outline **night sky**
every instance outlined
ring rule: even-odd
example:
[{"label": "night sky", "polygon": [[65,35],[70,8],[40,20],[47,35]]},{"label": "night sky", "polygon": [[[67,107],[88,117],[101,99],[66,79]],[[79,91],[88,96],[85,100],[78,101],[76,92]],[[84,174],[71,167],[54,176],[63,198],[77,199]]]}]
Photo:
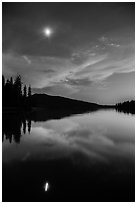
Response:
[{"label": "night sky", "polygon": [[2,36],[3,48],[3,73],[6,77],[15,76],[17,73],[21,75],[23,82],[32,86],[33,93],[45,93],[53,95],[57,95],[105,104],[110,104],[129,99],[134,99],[135,68],[134,55],[134,35],[135,19],[134,3],[86,3],[66,3],[53,2],[49,3],[5,3],[1,3],[3,8],[2,15],[2,22],[3,32]]}]

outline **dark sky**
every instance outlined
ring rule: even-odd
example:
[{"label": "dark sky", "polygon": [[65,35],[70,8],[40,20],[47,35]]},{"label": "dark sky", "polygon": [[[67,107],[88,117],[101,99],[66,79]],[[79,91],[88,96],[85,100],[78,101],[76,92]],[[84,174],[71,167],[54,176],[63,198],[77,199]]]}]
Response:
[{"label": "dark sky", "polygon": [[[101,103],[113,103],[122,100],[134,98],[134,17],[135,19],[134,3],[90,3],[73,3],[61,3],[57,2],[47,3],[25,3],[9,3],[2,3],[3,10],[2,14],[3,18],[3,34],[2,38],[3,44],[3,74],[7,77],[19,73],[22,75],[24,83],[31,84],[34,92],[46,93],[65,96],[90,101],[95,101]],[[51,34],[47,37],[44,32],[48,28]]]}]

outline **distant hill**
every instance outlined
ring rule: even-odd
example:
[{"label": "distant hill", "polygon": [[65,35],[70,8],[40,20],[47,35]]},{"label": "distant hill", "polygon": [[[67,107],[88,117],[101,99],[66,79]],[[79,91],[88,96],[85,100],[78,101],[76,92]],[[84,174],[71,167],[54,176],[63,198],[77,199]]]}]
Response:
[{"label": "distant hill", "polygon": [[67,109],[74,110],[72,109],[79,110],[79,109],[84,110],[92,109],[94,110],[100,108],[101,106],[95,103],[91,103],[77,100],[66,98],[58,96],[52,96],[45,94],[35,94],[31,96],[31,103],[32,107],[37,107],[53,109]]}]

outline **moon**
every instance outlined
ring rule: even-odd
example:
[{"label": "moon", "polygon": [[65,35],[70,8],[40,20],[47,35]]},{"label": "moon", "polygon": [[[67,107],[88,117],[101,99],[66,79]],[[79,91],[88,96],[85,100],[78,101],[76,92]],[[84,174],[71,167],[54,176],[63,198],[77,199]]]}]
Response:
[{"label": "moon", "polygon": [[44,36],[48,38],[52,36],[53,32],[53,29],[49,27],[45,27],[43,30],[43,32]]}]

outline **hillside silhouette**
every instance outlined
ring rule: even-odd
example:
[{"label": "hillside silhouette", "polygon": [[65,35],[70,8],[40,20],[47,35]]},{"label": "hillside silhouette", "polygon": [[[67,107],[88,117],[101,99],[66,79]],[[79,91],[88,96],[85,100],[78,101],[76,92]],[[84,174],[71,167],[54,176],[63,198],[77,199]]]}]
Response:
[{"label": "hillside silhouette", "polygon": [[35,94],[31,96],[31,103],[32,107],[39,107],[48,109],[57,110],[57,109],[64,110],[64,109],[69,110],[86,110],[90,109],[91,110],[95,110],[99,108],[100,106],[100,105],[93,103],[86,102],[78,100],[71,99],[58,96],[52,96],[45,94]]},{"label": "hillside silhouette", "polygon": [[59,96],[53,96],[45,94],[31,94],[31,86],[27,87],[25,84],[24,86],[21,80],[21,76],[17,75],[14,80],[11,76],[10,79],[5,79],[4,75],[3,77],[2,75],[2,106],[5,112],[6,111],[28,111],[44,109],[51,113],[52,116],[57,115],[57,113],[62,116],[63,115],[69,115],[78,113],[82,113],[85,111],[94,111],[100,109],[107,109],[111,108],[116,109],[116,111],[135,114],[135,101],[128,101],[114,105],[101,105],[94,103],[87,102],[74,99],[67,98]]}]

